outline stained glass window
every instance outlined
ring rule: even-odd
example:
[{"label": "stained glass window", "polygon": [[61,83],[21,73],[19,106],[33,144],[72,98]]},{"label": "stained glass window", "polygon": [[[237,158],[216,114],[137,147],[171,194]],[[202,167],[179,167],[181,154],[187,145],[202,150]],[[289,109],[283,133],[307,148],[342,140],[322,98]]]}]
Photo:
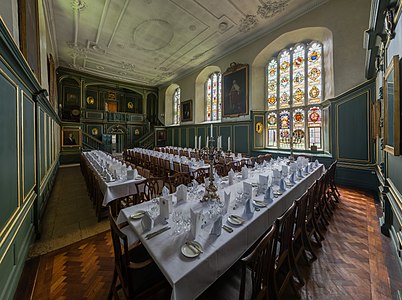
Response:
[{"label": "stained glass window", "polygon": [[277,63],[276,59],[272,59],[270,63],[268,64],[267,73],[267,88],[268,86],[267,95],[267,100],[268,110],[276,109],[277,103]]},{"label": "stained glass window", "polygon": [[267,114],[267,139],[269,144],[267,145],[270,147],[276,147],[277,145],[277,113],[275,112],[271,112]]},{"label": "stained glass window", "polygon": [[205,84],[205,117],[206,121],[215,121],[221,119],[221,74],[218,72],[211,74],[207,80]]},{"label": "stained glass window", "polygon": [[290,148],[290,116],[289,111],[281,111],[280,113],[279,128],[280,138],[280,142],[279,144],[280,148]]},{"label": "stained glass window", "polygon": [[174,93],[173,96],[173,113],[174,117],[173,124],[180,124],[180,88],[177,88]]},{"label": "stained glass window", "polygon": [[289,148],[302,150],[309,149],[312,145],[316,145],[319,150],[323,149],[322,125],[321,116],[322,114],[320,105],[323,100],[323,47],[321,43],[314,41],[306,44],[300,43],[288,48],[280,50],[277,56],[271,58],[266,67],[266,97],[267,123],[266,146],[272,148]]}]

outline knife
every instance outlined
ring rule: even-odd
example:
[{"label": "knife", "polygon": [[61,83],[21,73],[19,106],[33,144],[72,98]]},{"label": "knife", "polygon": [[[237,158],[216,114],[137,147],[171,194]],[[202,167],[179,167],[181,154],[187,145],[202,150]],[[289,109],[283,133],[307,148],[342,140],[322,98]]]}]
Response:
[{"label": "knife", "polygon": [[147,234],[145,237],[146,239],[150,239],[170,229],[172,227],[166,226],[168,227],[164,227],[152,233]]}]

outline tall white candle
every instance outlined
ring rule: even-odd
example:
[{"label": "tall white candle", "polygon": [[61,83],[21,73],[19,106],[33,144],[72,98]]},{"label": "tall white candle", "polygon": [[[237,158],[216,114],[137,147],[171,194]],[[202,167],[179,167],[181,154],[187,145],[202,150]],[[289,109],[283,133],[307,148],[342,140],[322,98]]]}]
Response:
[{"label": "tall white candle", "polygon": [[209,137],[207,136],[206,142],[206,146],[209,147]]},{"label": "tall white candle", "polygon": [[210,130],[210,136],[213,137],[213,126],[211,123]]},{"label": "tall white candle", "polygon": [[194,149],[197,149],[197,136],[193,137],[195,138],[194,145]]},{"label": "tall white candle", "polygon": [[201,149],[201,136],[199,136],[199,140],[198,145],[199,149]]},{"label": "tall white candle", "polygon": [[232,150],[231,149],[231,140],[229,135],[228,140],[228,151]]}]

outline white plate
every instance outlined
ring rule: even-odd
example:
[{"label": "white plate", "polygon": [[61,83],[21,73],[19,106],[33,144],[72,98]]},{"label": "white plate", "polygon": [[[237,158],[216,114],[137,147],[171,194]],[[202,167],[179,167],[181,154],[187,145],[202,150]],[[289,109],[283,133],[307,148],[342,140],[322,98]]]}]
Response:
[{"label": "white plate", "polygon": [[227,219],[230,224],[235,225],[241,225],[245,222],[239,219],[235,218],[234,218],[230,216],[229,215],[228,219]]},{"label": "white plate", "polygon": [[144,210],[139,210],[137,211],[131,215],[130,216],[131,219],[136,220],[140,219],[144,216],[145,212]]},{"label": "white plate", "polygon": [[139,180],[143,178],[141,175],[139,175],[134,178],[137,180]]},{"label": "white plate", "polygon": [[265,202],[261,201],[257,201],[253,200],[253,204],[257,207],[258,207],[262,208],[267,206],[267,204]]},{"label": "white plate", "polygon": [[[197,251],[193,251],[186,243],[181,247],[181,253],[185,256],[189,258],[193,258],[199,256],[200,254],[201,253]],[[194,241],[191,242],[195,244],[196,244],[200,247],[202,248],[202,247],[198,242]]]}]

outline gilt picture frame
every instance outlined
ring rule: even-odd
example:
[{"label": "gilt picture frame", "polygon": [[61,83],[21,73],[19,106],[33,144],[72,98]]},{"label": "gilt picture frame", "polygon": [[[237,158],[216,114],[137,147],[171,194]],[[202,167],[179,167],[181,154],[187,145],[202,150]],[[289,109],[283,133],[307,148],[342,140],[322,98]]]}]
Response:
[{"label": "gilt picture frame", "polygon": [[249,114],[249,106],[248,83],[248,64],[241,64],[231,63],[229,68],[222,74],[222,89],[223,93],[222,110],[222,117],[236,117]]},{"label": "gilt picture frame", "polygon": [[193,100],[189,100],[181,102],[180,106],[181,112],[181,122],[189,122],[193,120],[192,101]]},{"label": "gilt picture frame", "polygon": [[384,74],[384,144],[384,150],[389,153],[395,156],[400,155],[400,133],[401,129],[400,116],[401,112],[400,105],[401,107],[400,90],[400,66],[399,55],[394,55]]},{"label": "gilt picture frame", "polygon": [[81,137],[81,129],[79,128],[63,127],[62,130],[62,147],[67,148],[77,148],[81,147],[81,142],[82,144]]}]

